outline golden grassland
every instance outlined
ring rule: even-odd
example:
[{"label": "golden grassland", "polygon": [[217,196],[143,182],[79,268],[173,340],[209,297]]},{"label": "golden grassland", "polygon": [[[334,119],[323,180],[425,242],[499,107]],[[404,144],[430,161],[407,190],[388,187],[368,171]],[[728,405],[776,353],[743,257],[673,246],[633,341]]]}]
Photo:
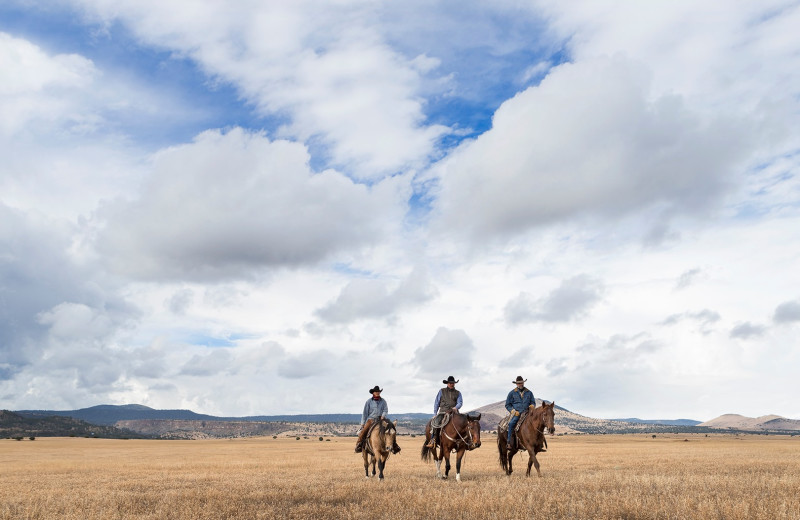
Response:
[{"label": "golden grassland", "polygon": [[364,478],[361,456],[353,453],[354,438],[336,438],[321,442],[318,437],[183,441],[38,438],[34,441],[0,440],[0,519],[122,519],[379,518],[482,519],[562,518],[585,519],[800,519],[800,437],[762,436],[624,435],[548,437],[549,451],[538,455],[544,478],[525,477],[527,457],[515,457],[515,472],[507,478],[499,467],[494,435],[483,434],[483,447],[467,454],[459,483],[455,481],[455,467],[448,481],[435,479],[435,465],[420,461],[421,438],[399,437],[402,453],[388,459],[385,481]]}]

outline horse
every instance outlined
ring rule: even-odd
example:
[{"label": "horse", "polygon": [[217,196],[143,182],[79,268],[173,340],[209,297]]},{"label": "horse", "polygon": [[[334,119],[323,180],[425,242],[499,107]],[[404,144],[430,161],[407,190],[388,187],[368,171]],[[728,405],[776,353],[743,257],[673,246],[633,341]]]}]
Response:
[{"label": "horse", "polygon": [[[385,419],[380,419],[371,429],[367,436],[362,453],[366,478],[374,477],[376,473],[376,461],[379,471],[379,480],[383,482],[384,476],[384,469],[388,458],[392,451],[396,438],[397,431],[396,428],[397,420],[390,422]],[[369,472],[369,466],[371,462],[372,468],[372,476]]]},{"label": "horse", "polygon": [[[460,482],[460,471],[462,459],[466,450],[472,450],[481,447],[480,432],[480,423],[481,413],[473,412],[466,414],[460,414],[457,410],[453,410],[449,420],[442,428],[440,432],[440,441],[438,455],[437,449],[427,447],[431,437],[431,420],[426,424],[425,433],[425,442],[421,451],[421,459],[427,463],[432,455],[436,465],[438,478],[447,479],[451,468],[450,455],[453,450],[457,453],[456,470],[456,480]],[[441,474],[441,463],[443,457],[445,461],[445,474]]]},{"label": "horse", "polygon": [[533,409],[522,422],[516,434],[517,438],[516,444],[510,452],[506,448],[506,435],[498,425],[497,440],[500,464],[509,476],[512,472],[512,458],[521,449],[525,449],[529,455],[526,477],[531,475],[531,466],[535,465],[538,476],[542,476],[536,454],[540,452],[546,451],[547,444],[544,433],[546,428],[550,434],[554,434],[554,403],[544,404],[540,407]]}]

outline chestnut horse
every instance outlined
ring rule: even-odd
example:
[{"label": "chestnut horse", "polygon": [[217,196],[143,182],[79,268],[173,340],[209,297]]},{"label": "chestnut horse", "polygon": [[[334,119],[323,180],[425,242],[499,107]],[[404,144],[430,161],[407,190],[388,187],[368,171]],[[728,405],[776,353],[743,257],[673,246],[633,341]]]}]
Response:
[{"label": "chestnut horse", "polygon": [[498,428],[497,441],[500,463],[508,476],[512,473],[512,457],[521,449],[528,451],[529,457],[526,476],[530,476],[531,466],[535,465],[538,476],[542,476],[536,454],[546,450],[547,444],[545,437],[545,427],[551,435],[555,431],[554,422],[554,403],[544,404],[540,407],[532,409],[519,426],[515,445],[509,452],[506,448],[506,433]]},{"label": "chestnut horse", "polygon": [[[390,422],[385,419],[380,419],[376,425],[372,427],[366,438],[363,451],[362,452],[366,477],[368,478],[376,475],[376,461],[379,471],[379,480],[383,482],[384,476],[383,472],[385,467],[386,461],[391,453],[396,439],[396,428],[397,420]],[[372,476],[369,472],[369,464],[372,463]]]},{"label": "chestnut horse", "polygon": [[[429,448],[428,443],[431,437],[431,420],[426,424],[425,433],[425,442],[422,448],[421,455],[422,460],[427,462],[432,454],[436,464],[437,472],[436,476],[443,479],[447,479],[451,468],[450,455],[454,450],[457,454],[456,469],[456,480],[460,482],[460,471],[462,459],[466,450],[472,450],[481,446],[480,433],[480,423],[481,413],[471,412],[467,414],[460,414],[457,410],[453,410],[449,420],[440,431],[440,441],[438,453],[436,448]],[[445,461],[445,474],[441,474],[441,463],[443,457]]]}]

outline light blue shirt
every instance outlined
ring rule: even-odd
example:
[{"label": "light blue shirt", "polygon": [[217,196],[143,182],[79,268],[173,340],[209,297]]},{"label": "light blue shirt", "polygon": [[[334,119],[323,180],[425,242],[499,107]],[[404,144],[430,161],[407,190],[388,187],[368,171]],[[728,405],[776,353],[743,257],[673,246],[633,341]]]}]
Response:
[{"label": "light blue shirt", "polygon": [[363,426],[368,419],[385,418],[388,414],[388,404],[382,397],[377,400],[370,398],[365,404],[360,424]]}]

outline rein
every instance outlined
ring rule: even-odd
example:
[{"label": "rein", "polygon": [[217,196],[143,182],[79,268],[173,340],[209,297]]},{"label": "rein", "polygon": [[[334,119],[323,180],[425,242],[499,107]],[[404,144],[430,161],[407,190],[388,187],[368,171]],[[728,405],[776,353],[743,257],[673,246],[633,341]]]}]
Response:
[{"label": "rein", "polygon": [[[452,424],[453,428],[460,439],[467,447],[474,446],[474,442],[470,433],[469,439],[467,440],[455,426],[451,421],[447,424]],[[443,426],[442,433],[450,440],[458,444],[458,440],[453,438],[447,434],[446,430]]]}]

